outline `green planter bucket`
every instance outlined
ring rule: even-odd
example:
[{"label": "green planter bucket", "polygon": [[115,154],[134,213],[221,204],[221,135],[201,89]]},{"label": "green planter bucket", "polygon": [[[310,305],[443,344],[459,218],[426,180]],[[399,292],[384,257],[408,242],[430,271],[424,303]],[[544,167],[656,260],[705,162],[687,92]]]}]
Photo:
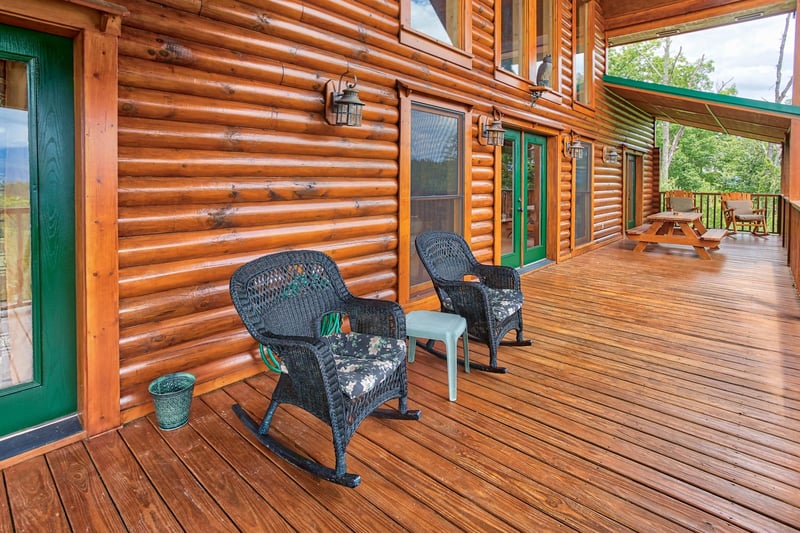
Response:
[{"label": "green planter bucket", "polygon": [[159,428],[166,431],[177,429],[185,425],[188,421],[195,380],[195,376],[189,373],[180,372],[165,375],[155,379],[149,385],[148,389],[153,399],[155,407],[155,412]]}]

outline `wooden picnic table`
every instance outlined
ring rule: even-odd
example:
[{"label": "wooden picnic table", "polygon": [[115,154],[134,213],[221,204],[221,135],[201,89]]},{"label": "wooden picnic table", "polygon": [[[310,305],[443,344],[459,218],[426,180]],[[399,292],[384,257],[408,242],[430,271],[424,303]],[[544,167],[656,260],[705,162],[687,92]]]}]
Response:
[{"label": "wooden picnic table", "polygon": [[633,252],[643,252],[648,244],[657,243],[692,246],[699,257],[705,260],[712,259],[707,249],[718,249],[721,240],[728,232],[724,229],[707,229],[702,222],[702,213],[696,212],[681,212],[668,211],[657,213],[646,217],[648,223],[627,230],[627,238],[638,242]]}]

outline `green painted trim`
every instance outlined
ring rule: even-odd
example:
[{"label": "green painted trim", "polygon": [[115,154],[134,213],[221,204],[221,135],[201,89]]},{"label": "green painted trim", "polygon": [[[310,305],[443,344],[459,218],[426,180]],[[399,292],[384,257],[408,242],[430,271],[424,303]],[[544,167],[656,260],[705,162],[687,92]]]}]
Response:
[{"label": "green painted trim", "polygon": [[676,97],[689,98],[703,102],[726,105],[750,109],[761,112],[769,112],[794,117],[800,117],[800,106],[768,102],[735,96],[725,95],[694,90],[635,80],[608,75],[603,75],[603,82],[612,89],[614,85],[625,88],[654,92]]}]

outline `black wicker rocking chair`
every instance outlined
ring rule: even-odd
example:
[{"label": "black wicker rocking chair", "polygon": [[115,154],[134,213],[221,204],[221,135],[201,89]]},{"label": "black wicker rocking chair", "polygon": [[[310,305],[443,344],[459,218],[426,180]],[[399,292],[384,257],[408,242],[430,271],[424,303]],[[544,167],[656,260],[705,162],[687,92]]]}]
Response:
[{"label": "black wicker rocking chair", "polygon": [[[369,415],[414,420],[421,418],[419,410],[407,410],[406,332],[405,316],[401,307],[395,302],[358,298],[349,293],[334,261],[322,252],[305,250],[281,252],[261,257],[240,267],[230,279],[230,293],[236,309],[252,337],[279,357],[281,372],[266,413],[260,425],[238,405],[233,406],[234,412],[267,448],[296,466],[324,479],[350,487],[360,484],[360,476],[346,472],[346,447],[361,422]],[[268,434],[273,415],[282,402],[298,406],[331,426],[335,456],[335,468],[331,468],[300,455]],[[350,331],[322,335],[323,324],[333,315],[349,319]],[[398,410],[376,408],[394,397],[399,399]]]},{"label": "black wicker rocking chair", "polygon": [[[511,267],[481,264],[475,258],[463,237],[453,232],[429,231],[416,236],[415,245],[419,256],[432,281],[440,302],[442,312],[458,314],[466,319],[469,336],[488,345],[490,354],[489,366],[478,364],[470,357],[470,368],[494,372],[507,372],[507,368],[497,366],[497,352],[499,345],[529,346],[533,341],[523,338],[522,304],[523,300],[518,272]],[[429,341],[422,347],[440,357],[445,356],[433,349],[433,342]],[[512,330],[516,330],[516,339],[506,341],[502,339]]]}]

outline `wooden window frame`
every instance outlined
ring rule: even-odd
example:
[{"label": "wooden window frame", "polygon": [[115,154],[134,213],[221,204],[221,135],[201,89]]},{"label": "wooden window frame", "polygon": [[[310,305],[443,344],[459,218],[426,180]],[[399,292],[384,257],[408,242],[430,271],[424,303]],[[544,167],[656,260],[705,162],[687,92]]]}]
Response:
[{"label": "wooden window frame", "polygon": [[[572,42],[573,58],[572,84],[573,96],[573,107],[578,110],[594,111],[595,98],[594,63],[596,7],[594,0],[576,0],[573,4],[572,18],[573,22]],[[586,6],[585,22],[586,26],[585,31],[584,70],[586,101],[578,100],[577,81],[575,65],[578,47],[578,35],[577,26],[579,22],[579,7],[581,3]]]},{"label": "wooden window frame", "polygon": [[[524,30],[525,36],[525,46],[527,58],[527,75],[517,74],[502,67],[502,0],[495,0],[494,7],[496,15],[495,20],[495,79],[507,85],[528,91],[536,84],[536,44],[537,36],[536,31],[538,14],[535,0],[526,0],[525,10],[528,15],[528,22]],[[558,91],[559,81],[560,47],[555,37],[559,32],[561,17],[561,4],[556,0],[550,0],[552,4],[553,18],[553,35],[551,45],[551,56],[553,64],[553,72],[549,91]]]},{"label": "wooden window frame", "polygon": [[400,32],[399,39],[402,44],[414,48],[435,58],[444,60],[468,69],[472,69],[473,58],[472,47],[472,21],[471,4],[465,0],[458,0],[460,17],[459,21],[461,42],[461,46],[453,46],[438,40],[412,27],[411,22],[411,0],[400,0]]},{"label": "wooden window frame", "polygon": [[461,156],[463,198],[462,234],[468,243],[470,239],[471,209],[471,166],[473,135],[473,116],[471,104],[422,93],[408,86],[400,86],[400,146],[398,186],[398,285],[397,289],[398,301],[407,310],[432,308],[438,300],[434,292],[427,296],[411,298],[410,286],[411,235],[410,227],[411,213],[411,112],[413,104],[426,105],[463,115],[462,135],[464,140]]}]

